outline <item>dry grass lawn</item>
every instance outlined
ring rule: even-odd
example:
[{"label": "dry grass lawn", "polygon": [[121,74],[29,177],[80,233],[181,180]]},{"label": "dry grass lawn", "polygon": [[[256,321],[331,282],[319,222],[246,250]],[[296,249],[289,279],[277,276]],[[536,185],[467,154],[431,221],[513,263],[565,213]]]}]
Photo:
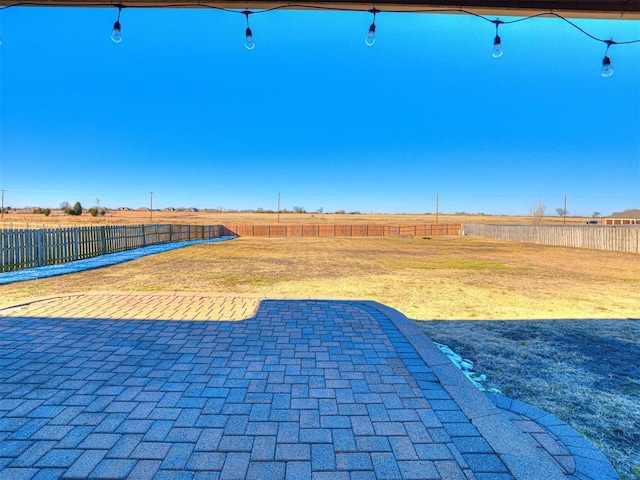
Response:
[{"label": "dry grass lawn", "polygon": [[432,237],[431,239],[407,238],[238,239],[230,242],[197,246],[176,250],[103,269],[0,287],[2,304],[50,294],[101,290],[214,292],[260,297],[370,299],[384,303],[415,319],[536,319],[559,318],[637,318],[640,302],[640,262],[637,255],[512,243],[466,237]]},{"label": "dry grass lawn", "polygon": [[[434,237],[430,239],[404,238],[240,239],[185,248],[110,267],[63,276],[0,286],[0,304],[8,305],[58,293],[97,291],[178,291],[266,298],[370,299],[387,304],[416,320],[448,320],[441,322],[421,322],[429,336],[451,346],[475,362],[479,371],[488,375],[492,383],[508,395],[549,410],[589,436],[607,454],[625,480],[640,478],[640,464],[637,445],[640,440],[640,322],[640,256],[629,254],[512,243],[468,237]],[[530,321],[547,319],[576,319],[572,321]],[[489,322],[485,320],[520,320],[516,322]]]},{"label": "dry grass lawn", "polygon": [[486,387],[499,389],[505,396],[533,404],[560,417],[588,438],[605,454],[619,473],[621,480],[638,480],[640,476],[640,341],[640,320],[547,320],[543,321],[444,321],[420,322],[423,329],[432,340],[445,344],[464,357],[472,360],[477,373],[487,375]]}]

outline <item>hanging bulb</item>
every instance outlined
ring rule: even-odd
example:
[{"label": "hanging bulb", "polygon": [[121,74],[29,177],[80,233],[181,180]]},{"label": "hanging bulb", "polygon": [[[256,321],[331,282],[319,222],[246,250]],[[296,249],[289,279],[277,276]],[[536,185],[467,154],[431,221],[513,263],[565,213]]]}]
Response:
[{"label": "hanging bulb", "polygon": [[372,23],[369,28],[367,36],[365,39],[365,44],[368,46],[373,46],[375,43],[375,36],[376,26],[375,24],[376,14],[378,10],[374,8],[369,11],[373,14],[373,19]]},{"label": "hanging bulb", "polygon": [[116,21],[114,24],[112,33],[111,34],[111,40],[115,43],[117,44],[122,42],[121,27],[120,21]]},{"label": "hanging bulb", "polygon": [[500,38],[497,34],[494,39],[492,56],[495,58],[499,58],[503,56],[503,51]]},{"label": "hanging bulb", "polygon": [[113,29],[111,35],[111,40],[115,43],[117,44],[122,42],[122,40],[120,18],[122,10],[122,6],[118,6],[118,15],[116,20],[113,26]]},{"label": "hanging bulb", "polygon": [[366,38],[365,39],[365,44],[368,46],[373,46],[375,43],[375,32],[376,28],[375,23],[372,23],[369,28],[369,30]]},{"label": "hanging bulb", "polygon": [[611,62],[609,56],[605,55],[602,61],[602,65],[601,76],[605,78],[609,78],[610,77],[614,74],[614,70],[611,66]]},{"label": "hanging bulb", "polygon": [[245,15],[246,19],[245,42],[245,48],[248,50],[253,50],[255,47],[255,43],[254,43],[252,31],[249,24],[249,15],[254,13],[248,10],[241,12]]},{"label": "hanging bulb", "polygon": [[252,31],[248,26],[246,29],[246,33],[245,48],[248,50],[252,50],[255,48],[255,44],[253,40]]},{"label": "hanging bulb", "polygon": [[500,25],[505,23],[499,19],[496,19],[491,21],[495,26],[495,35],[493,43],[493,47],[492,56],[495,58],[499,58],[503,56],[503,51],[501,41],[498,30]]},{"label": "hanging bulb", "polygon": [[607,45],[604,56],[602,60],[602,65],[601,76],[605,78],[609,78],[614,74],[614,70],[611,66],[611,61],[608,55],[608,51],[610,46],[617,43],[612,39],[603,42]]}]

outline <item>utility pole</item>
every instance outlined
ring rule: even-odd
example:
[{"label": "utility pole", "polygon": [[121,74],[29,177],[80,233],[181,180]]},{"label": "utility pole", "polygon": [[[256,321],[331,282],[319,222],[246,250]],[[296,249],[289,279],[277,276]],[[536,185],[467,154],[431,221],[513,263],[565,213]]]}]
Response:
[{"label": "utility pole", "polygon": [[436,195],[436,218],[435,222],[436,224],[438,223],[439,207],[439,197],[437,193]]},{"label": "utility pole", "polygon": [[567,195],[565,195],[564,198],[563,218],[563,224],[566,224],[567,206]]},{"label": "utility pole", "polygon": [[277,221],[279,224],[280,220],[280,193],[278,193],[277,210]]},{"label": "utility pole", "polygon": [[153,192],[149,192],[150,194],[150,220],[152,223],[153,213]]},{"label": "utility pole", "polygon": [[0,217],[3,221],[4,215],[4,195],[6,190],[5,189],[1,189],[1,196],[2,198],[0,212]]}]

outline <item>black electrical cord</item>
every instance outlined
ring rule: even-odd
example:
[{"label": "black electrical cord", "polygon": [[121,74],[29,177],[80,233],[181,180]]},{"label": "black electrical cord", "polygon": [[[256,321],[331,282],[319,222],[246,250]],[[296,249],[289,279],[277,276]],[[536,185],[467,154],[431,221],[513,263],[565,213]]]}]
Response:
[{"label": "black electrical cord", "polygon": [[[573,22],[559,14],[554,12],[544,12],[507,21],[493,20],[485,16],[468,10],[457,8],[435,9],[416,9],[397,11],[386,11],[373,7],[376,13],[457,13],[476,17],[496,25],[501,24],[507,25],[521,22],[540,17],[550,17],[559,19],[593,40],[609,45],[620,45],[640,43],[640,39],[624,41],[615,41],[611,39],[606,40],[595,36]],[[372,9],[363,10],[351,8],[343,8],[335,6],[324,6],[300,3],[290,3],[260,10],[252,10],[250,14],[260,14],[280,10],[304,9],[309,10],[352,12],[364,12],[371,13]],[[248,10],[239,10],[223,8],[208,4],[204,3],[180,4],[167,4],[158,6],[140,5],[127,5],[126,8],[201,8],[210,9],[245,15]],[[106,3],[74,4],[73,7],[112,7],[125,8],[125,6]],[[20,6],[51,6],[33,2],[15,2],[17,3],[0,7],[0,11],[8,8]]]}]

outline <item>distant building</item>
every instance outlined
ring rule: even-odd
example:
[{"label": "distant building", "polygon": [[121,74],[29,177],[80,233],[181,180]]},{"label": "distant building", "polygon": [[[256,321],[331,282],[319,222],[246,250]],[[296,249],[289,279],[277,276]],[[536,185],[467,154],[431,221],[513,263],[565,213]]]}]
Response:
[{"label": "distant building", "polygon": [[640,209],[632,209],[622,212],[617,212],[608,217],[604,218],[602,222],[606,225],[640,225]]}]

